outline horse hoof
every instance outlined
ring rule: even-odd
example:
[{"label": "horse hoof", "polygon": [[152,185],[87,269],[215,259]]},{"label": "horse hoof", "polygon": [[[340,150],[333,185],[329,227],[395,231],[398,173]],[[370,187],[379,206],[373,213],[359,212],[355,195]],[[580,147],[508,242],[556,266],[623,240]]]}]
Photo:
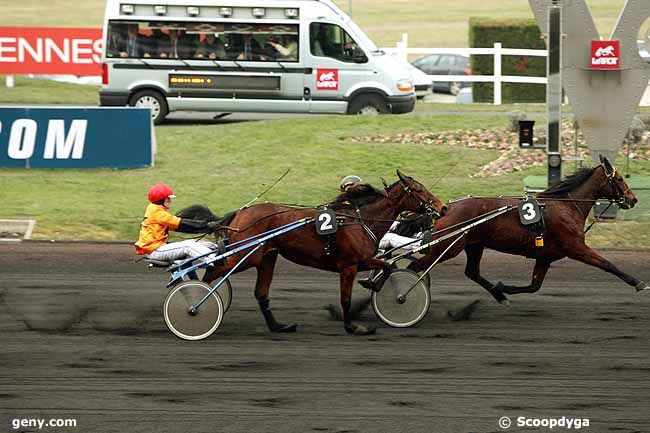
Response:
[{"label": "horse hoof", "polygon": [[499,300],[499,303],[502,305],[506,306],[510,306],[510,300],[506,299],[502,299],[504,300]]},{"label": "horse hoof", "polygon": [[648,285],[648,283],[641,281],[636,287],[636,291],[639,292],[650,289],[650,285]]},{"label": "horse hoof", "polygon": [[336,305],[332,304],[329,304],[323,308],[327,311],[328,311],[332,320],[341,321],[343,320],[343,316],[342,316],[340,307]]},{"label": "horse hoof", "polygon": [[376,333],[376,328],[372,327],[368,327],[361,325],[348,325],[350,326],[345,326],[345,329],[348,334],[353,335],[363,336],[364,335],[372,335]]},{"label": "horse hoof", "polygon": [[273,332],[284,333],[292,333],[296,332],[297,328],[297,324],[290,324],[292,325],[284,324],[278,324],[278,326],[274,327]]}]

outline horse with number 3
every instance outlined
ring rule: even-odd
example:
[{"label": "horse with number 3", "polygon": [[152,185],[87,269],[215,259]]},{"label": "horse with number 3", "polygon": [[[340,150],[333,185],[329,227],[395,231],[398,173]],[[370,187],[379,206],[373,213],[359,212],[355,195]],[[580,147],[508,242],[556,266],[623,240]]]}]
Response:
[{"label": "horse with number 3", "polygon": [[[581,169],[561,182],[536,195],[536,200],[541,204],[545,226],[542,246],[535,244],[538,234],[522,225],[523,220],[539,219],[538,208],[524,203],[519,214],[511,212],[473,228],[441,257],[441,261],[451,259],[464,250],[467,257],[465,275],[483,287],[499,302],[506,302],[508,294],[533,293],[540,289],[550,265],[554,262],[566,257],[597,267],[618,277],[638,291],[650,288],[647,283],[627,274],[585,244],[585,223],[590,211],[596,200],[604,198],[616,202],[622,209],[631,209],[638,201],[631,189],[607,158],[601,157],[601,164],[593,168]],[[485,248],[536,259],[531,284],[524,286],[505,285],[501,282],[494,284],[483,277],[480,272],[480,262]],[[518,201],[510,199],[469,197],[448,204],[448,213],[437,221],[434,228],[436,232],[469,220],[505,205],[518,206]],[[448,239],[431,247],[427,254],[410,265],[409,269],[420,272],[428,268],[456,239]]]},{"label": "horse with number 3", "polygon": [[[343,313],[345,330],[350,334],[365,335],[373,333],[374,329],[352,323],[350,313],[352,287],[357,273],[362,270],[379,269],[389,270],[385,262],[374,258],[378,241],[388,230],[401,211],[428,212],[439,217],[445,214],[447,207],[421,184],[397,170],[399,180],[380,191],[368,185],[361,185],[343,193],[326,206],[343,220],[336,232],[326,236],[319,235],[311,224],[270,240],[246,261],[237,272],[253,267],[257,269],[257,279],[255,287],[255,295],[268,327],[272,332],[294,332],[297,326],[277,322],[269,307],[269,290],[278,254],[297,264],[340,273],[340,300]],[[317,210],[270,203],[251,206],[239,211],[228,225],[229,242],[233,243],[301,219],[324,215]],[[226,274],[228,270],[228,264],[209,268],[202,280],[209,283]],[[335,223],[334,219],[325,217],[314,224],[321,224],[324,230]],[[229,258],[229,263],[236,263],[244,252]]]}]

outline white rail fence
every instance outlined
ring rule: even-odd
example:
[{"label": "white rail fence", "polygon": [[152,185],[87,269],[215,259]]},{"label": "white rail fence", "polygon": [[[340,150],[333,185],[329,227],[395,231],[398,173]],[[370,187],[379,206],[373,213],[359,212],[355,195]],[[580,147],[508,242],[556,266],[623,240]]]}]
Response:
[{"label": "white rail fence", "polygon": [[494,105],[502,105],[502,83],[524,83],[547,84],[547,77],[520,76],[502,75],[502,56],[520,56],[543,57],[547,56],[547,50],[517,49],[503,48],[501,43],[495,43],[493,48],[408,48],[408,34],[402,34],[402,40],[397,43],[395,48],[390,47],[382,48],[387,54],[395,55],[399,58],[408,61],[408,54],[441,54],[490,55],[494,57],[494,75],[427,75],[433,81],[482,82],[490,82],[494,83]]}]

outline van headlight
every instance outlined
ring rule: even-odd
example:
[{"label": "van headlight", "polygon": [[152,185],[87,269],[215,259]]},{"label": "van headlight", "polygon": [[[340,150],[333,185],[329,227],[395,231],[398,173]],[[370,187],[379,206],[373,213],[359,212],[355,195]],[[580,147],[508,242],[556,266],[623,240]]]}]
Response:
[{"label": "van headlight", "polygon": [[412,80],[408,79],[403,79],[398,81],[397,82],[397,89],[401,92],[409,92],[413,91],[413,84]]}]

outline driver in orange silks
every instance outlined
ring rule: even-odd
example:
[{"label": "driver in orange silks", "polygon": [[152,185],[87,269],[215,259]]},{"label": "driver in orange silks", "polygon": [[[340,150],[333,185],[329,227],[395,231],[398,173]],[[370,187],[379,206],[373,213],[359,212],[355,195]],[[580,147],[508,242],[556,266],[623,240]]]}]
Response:
[{"label": "driver in orange silks", "polygon": [[[149,189],[148,198],[150,202],[145,211],[145,215],[141,225],[138,241],[134,244],[138,255],[148,255],[149,258],[169,262],[190,257],[198,257],[216,250],[216,245],[210,242],[191,239],[167,244],[170,230],[188,233],[204,233],[213,231],[219,223],[213,221],[209,222],[178,217],[170,213],[171,199],[175,197],[172,189],[167,184],[156,184]],[[207,262],[215,257],[212,253],[201,260]]]}]

